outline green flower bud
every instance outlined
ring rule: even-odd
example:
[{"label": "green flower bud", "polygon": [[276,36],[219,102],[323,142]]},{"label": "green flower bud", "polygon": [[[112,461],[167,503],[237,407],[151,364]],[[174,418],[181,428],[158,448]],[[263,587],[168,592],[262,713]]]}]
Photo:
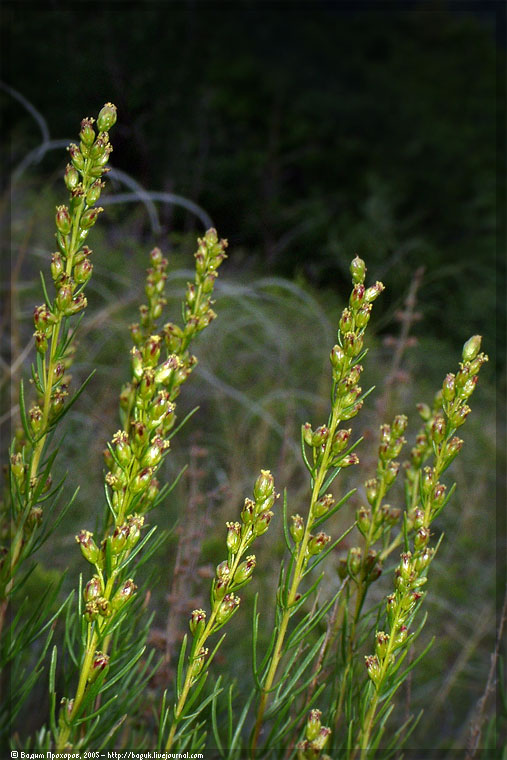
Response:
[{"label": "green flower bud", "polygon": [[56,207],[56,212],[55,221],[57,229],[62,235],[68,235],[72,228],[72,221],[68,209],[65,205],[61,205]]},{"label": "green flower bud", "polygon": [[390,461],[385,465],[384,476],[384,480],[387,487],[391,486],[394,482],[398,474],[400,465],[399,462],[394,461]]},{"label": "green flower bud", "polygon": [[191,616],[189,622],[189,627],[191,632],[194,637],[198,637],[201,633],[205,626],[206,616],[206,612],[202,609],[196,609],[192,611]]},{"label": "green flower bud", "polygon": [[424,513],[420,507],[416,507],[408,513],[408,521],[410,526],[417,530],[419,528],[424,524]]},{"label": "green flower bud", "polygon": [[305,734],[307,741],[313,741],[317,737],[320,731],[321,727],[321,720],[322,712],[317,709],[312,709],[309,714],[306,725]]},{"label": "green flower bud", "polygon": [[316,501],[313,508],[313,516],[318,519],[329,511],[333,507],[335,502],[334,497],[330,494],[325,494]]},{"label": "green flower bud", "polygon": [[370,303],[368,304],[364,304],[356,311],[355,316],[355,322],[356,328],[361,329],[366,327],[370,319],[372,308],[372,304]]},{"label": "green flower bud", "polygon": [[316,555],[320,553],[330,541],[331,537],[323,532],[319,532],[316,536],[312,536],[308,544],[308,551],[310,555]]},{"label": "green flower bud", "polygon": [[337,569],[338,575],[341,580],[343,580],[348,577],[348,573],[347,560],[346,558],[341,558],[339,561]]},{"label": "green flower bud", "polygon": [[430,537],[430,530],[422,526],[417,531],[414,536],[414,548],[418,551],[426,547]]},{"label": "green flower bud", "polygon": [[130,462],[132,458],[132,453],[130,447],[127,432],[120,430],[113,435],[112,441],[115,446],[115,454],[118,461],[122,466],[127,466]]},{"label": "green flower bud", "polygon": [[394,625],[393,624],[396,612],[396,598],[394,594],[391,594],[386,597],[386,612],[388,621],[390,626]]},{"label": "green flower bud", "polygon": [[262,502],[268,498],[274,492],[274,480],[270,470],[261,470],[261,473],[257,479],[254,486],[254,497],[256,502]]},{"label": "green flower bud", "polygon": [[319,447],[326,443],[329,433],[329,428],[325,425],[321,425],[313,432],[312,437],[312,441],[311,445],[315,448]]},{"label": "green flower bud", "polygon": [[367,669],[368,675],[375,685],[375,687],[379,685],[382,674],[382,670],[379,661],[378,657],[374,655],[365,656],[365,664]]},{"label": "green flower bud", "polygon": [[227,532],[227,537],[226,542],[228,551],[234,555],[238,550],[241,542],[241,526],[239,522],[226,522]]},{"label": "green flower bud", "polygon": [[468,399],[472,394],[475,389],[479,376],[475,375],[466,380],[458,392],[458,397],[462,400]]},{"label": "green flower bud", "polygon": [[232,616],[237,609],[240,603],[240,598],[231,593],[225,595],[216,614],[216,622],[219,626],[225,624]]},{"label": "green flower bud", "polygon": [[115,593],[111,601],[111,606],[114,611],[118,611],[129,601],[134,597],[137,587],[132,579],[128,579],[123,584]]},{"label": "green flower bud", "polygon": [[367,536],[371,525],[371,511],[363,506],[357,510],[356,514],[357,526],[359,530],[363,536]]},{"label": "green flower bud", "polygon": [[338,460],[336,466],[339,466],[343,468],[354,465],[358,464],[359,460],[358,456],[354,453],[349,453],[351,454],[347,454]]},{"label": "green flower bud", "polygon": [[84,158],[77,145],[71,144],[68,148],[71,157],[71,161],[74,167],[80,171],[84,170]]},{"label": "green flower bud", "polygon": [[199,676],[203,669],[205,662],[206,657],[208,654],[209,649],[204,647],[200,649],[199,654],[194,658],[191,667],[191,674],[193,681]]},{"label": "green flower bud", "polygon": [[413,575],[414,571],[412,561],[412,556],[411,552],[405,552],[401,554],[401,560],[399,565],[397,569],[400,576],[405,580],[410,580]]},{"label": "green flower bud", "polygon": [[365,295],[365,286],[361,283],[355,284],[350,296],[349,304],[352,309],[356,309],[360,307],[364,299]]},{"label": "green flower bud", "polygon": [[310,423],[306,422],[302,427],[302,433],[303,439],[308,446],[312,446],[313,436],[313,432]]},{"label": "green flower bud", "polygon": [[267,531],[268,527],[273,515],[273,511],[267,511],[261,513],[257,518],[254,524],[254,531],[256,536],[261,536]]},{"label": "green flower bud", "polygon": [[67,188],[70,192],[75,189],[79,183],[79,174],[75,167],[71,164],[67,164],[64,176],[64,180]]},{"label": "green flower bud", "polygon": [[144,524],[144,517],[140,515],[134,514],[128,516],[127,519],[128,530],[126,540],[126,549],[129,550],[133,549],[137,543],[140,537],[142,528]]},{"label": "green flower bud", "polygon": [[383,660],[387,654],[387,650],[389,641],[389,637],[384,631],[380,631],[376,633],[376,644],[375,648],[376,654],[379,660]]},{"label": "green flower bud", "polygon": [[131,433],[132,445],[135,452],[141,452],[144,448],[148,442],[148,431],[147,427],[143,422],[139,421],[134,421],[131,426]]},{"label": "green flower bud", "polygon": [[91,228],[95,223],[99,214],[104,210],[102,207],[88,208],[82,215],[79,224],[81,230],[87,230]]},{"label": "green flower bud", "polygon": [[351,435],[352,429],[341,429],[336,431],[333,438],[332,449],[332,453],[335,455],[341,453],[347,446]]},{"label": "green flower bud", "polygon": [[98,599],[97,598],[96,602],[99,615],[106,618],[111,616],[113,611],[111,607],[111,603],[105,598],[102,597]]},{"label": "green flower bud", "polygon": [[347,562],[347,566],[350,574],[353,578],[358,573],[361,567],[362,552],[360,547],[351,547],[348,553]]},{"label": "green flower bud", "polygon": [[255,504],[251,499],[247,498],[246,497],[243,508],[241,512],[241,518],[244,524],[249,524],[253,522],[256,513]]},{"label": "green flower bud", "polygon": [[392,434],[395,439],[401,437],[405,431],[408,423],[408,419],[406,415],[396,415],[393,421],[391,429],[392,430]]},{"label": "green flower bud", "polygon": [[65,284],[59,289],[55,300],[57,308],[61,311],[65,313],[67,309],[71,306],[72,302],[73,291],[71,285]]},{"label": "green flower bud", "polygon": [[341,371],[344,365],[345,358],[345,354],[343,350],[339,345],[335,345],[331,351],[330,356],[330,361],[334,370]]},{"label": "green flower bud", "polygon": [[256,559],[255,555],[249,555],[238,567],[234,576],[234,584],[243,584],[251,578],[253,571],[256,565]]},{"label": "green flower bud", "polygon": [[86,585],[83,593],[85,602],[89,602],[96,599],[101,596],[103,590],[101,582],[99,576],[95,575],[88,581]]},{"label": "green flower bud", "polygon": [[382,293],[385,288],[381,282],[377,281],[375,284],[367,289],[364,297],[366,302],[371,303]]},{"label": "green flower bud", "polygon": [[81,530],[79,534],[75,538],[79,545],[84,558],[92,564],[100,564],[101,557],[101,553],[93,539],[93,534],[86,530]]},{"label": "green flower bud", "polygon": [[116,526],[113,533],[109,538],[111,553],[114,556],[120,555],[125,547],[128,534],[128,526],[124,524],[120,526]]},{"label": "green flower bud", "polygon": [[89,206],[94,206],[99,199],[105,183],[98,179],[91,185],[86,195],[86,204]]},{"label": "green flower bud", "polygon": [[445,378],[443,383],[442,390],[442,394],[444,401],[448,402],[448,403],[453,401],[455,396],[455,375],[451,373],[448,373]]},{"label": "green flower bud", "polygon": [[461,449],[463,445],[463,440],[458,438],[459,437],[454,436],[451,440],[447,442],[445,449],[445,460],[447,466],[457,455]]},{"label": "green flower bud", "polygon": [[423,421],[429,421],[431,417],[431,412],[430,408],[427,404],[423,403],[416,404],[416,408]]},{"label": "green flower bud", "polygon": [[37,405],[35,405],[29,409],[29,415],[30,423],[32,431],[36,434],[40,432],[42,428],[43,418],[43,414],[41,408]]},{"label": "green flower bud", "polygon": [[342,313],[339,323],[339,328],[341,333],[345,335],[353,330],[354,321],[351,313],[349,309],[345,308]]},{"label": "green flower bud", "polygon": [[51,275],[55,284],[64,272],[64,266],[61,254],[57,252],[52,255],[51,264]]},{"label": "green flower bud", "polygon": [[291,515],[292,524],[290,526],[290,532],[293,539],[296,544],[300,543],[303,537],[304,533],[304,520],[299,514]]},{"label": "green flower bud", "polygon": [[48,346],[48,340],[46,334],[40,330],[36,330],[33,335],[35,340],[35,344],[37,352],[41,354],[45,354],[47,350]]},{"label": "green flower bud", "polygon": [[23,462],[23,458],[21,453],[18,453],[11,455],[10,460],[11,471],[20,488],[24,480],[25,472],[25,467]]},{"label": "green flower bud", "polygon": [[[319,753],[323,750],[327,743],[332,732],[330,728],[323,725],[320,729],[318,736],[311,742],[312,755],[316,752]],[[321,759],[324,760],[324,758]]]},{"label": "green flower bud", "polygon": [[354,284],[359,283],[363,283],[365,278],[366,268],[365,263],[359,256],[355,256],[350,265],[350,272],[352,276],[352,281]]},{"label": "green flower bud", "polygon": [[85,607],[83,614],[88,622],[92,622],[98,618],[99,614],[99,610],[98,605],[96,600],[93,600],[86,602]]},{"label": "green flower bud", "polygon": [[437,508],[441,507],[445,500],[445,494],[446,488],[442,483],[438,483],[433,490],[432,498],[433,506]]},{"label": "green flower bud", "polygon": [[378,482],[375,478],[367,480],[364,484],[367,499],[369,504],[373,506],[376,500],[378,492]]},{"label": "green flower bud", "polygon": [[471,411],[471,408],[466,404],[459,407],[456,411],[449,415],[449,419],[451,426],[456,428],[464,424],[467,418]]},{"label": "green flower bud", "polygon": [[84,259],[75,265],[73,272],[73,276],[76,283],[81,284],[85,284],[90,278],[92,274],[93,269],[93,265],[88,258],[84,258]]},{"label": "green flower bud", "polygon": [[162,384],[168,384],[172,377],[175,370],[178,370],[182,366],[179,358],[174,353],[159,367],[155,374],[155,381],[157,385]]},{"label": "green flower bud", "polygon": [[350,357],[353,357],[359,354],[362,349],[363,344],[363,340],[361,336],[356,334],[352,332],[348,332],[344,334],[343,342],[345,354]]},{"label": "green flower bud", "polygon": [[446,424],[445,420],[443,416],[439,415],[435,417],[431,427],[431,433],[432,441],[437,445],[442,442],[445,436],[446,430]]},{"label": "green flower bud", "polygon": [[93,683],[96,679],[100,673],[101,673],[108,667],[109,663],[109,656],[99,651],[96,651],[94,657],[88,678],[88,683]]},{"label": "green flower bud", "polygon": [[109,102],[102,107],[99,113],[97,120],[97,125],[99,132],[108,132],[116,122],[117,118],[117,109],[115,105]]},{"label": "green flower bud", "polygon": [[143,352],[143,357],[145,365],[149,367],[156,367],[160,354],[161,337],[157,335],[151,335],[147,340],[144,347]]},{"label": "green flower bud", "polygon": [[430,563],[434,553],[434,550],[430,548],[426,548],[425,550],[417,555],[414,562],[416,571],[417,573],[421,573],[425,569],[427,568]]},{"label": "green flower bud", "polygon": [[93,127],[93,118],[84,118],[81,122],[81,129],[79,135],[82,142],[88,147],[92,145],[95,139],[95,131]]},{"label": "green flower bud", "polygon": [[160,462],[164,454],[169,448],[170,445],[168,441],[163,440],[160,436],[156,436],[141,460],[141,466],[155,468]]},{"label": "green flower bud", "polygon": [[408,634],[408,630],[406,626],[402,625],[399,630],[396,636],[394,641],[394,645],[396,649],[403,645],[407,638]]},{"label": "green flower bud", "polygon": [[135,478],[132,484],[132,489],[134,493],[139,493],[145,490],[150,485],[153,473],[153,468],[149,467],[145,467]]},{"label": "green flower bud", "polygon": [[477,356],[480,350],[482,338],[482,336],[478,335],[474,335],[464,344],[463,348],[462,357],[464,362],[470,362],[474,360]]},{"label": "green flower bud", "polygon": [[87,307],[87,300],[83,293],[79,293],[78,295],[73,298],[71,302],[64,311],[65,316],[70,316],[75,314]]}]

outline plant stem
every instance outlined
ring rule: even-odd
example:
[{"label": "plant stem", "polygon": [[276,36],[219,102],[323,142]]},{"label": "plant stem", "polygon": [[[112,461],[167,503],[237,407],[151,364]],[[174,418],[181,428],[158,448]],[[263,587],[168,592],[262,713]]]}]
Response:
[{"label": "plant stem", "polygon": [[303,537],[298,547],[298,552],[295,566],[293,572],[291,584],[279,629],[269,669],[263,686],[251,743],[251,756],[254,756],[258,742],[269,695],[279,666],[283,651],[283,646],[289,622],[292,615],[292,610],[307,561],[307,548],[310,537],[310,532],[314,521],[313,512],[315,504],[319,498],[325,477],[328,472],[332,441],[337,427],[340,421],[341,405],[337,403],[332,412],[332,416],[324,453],[313,487],[308,516]]}]

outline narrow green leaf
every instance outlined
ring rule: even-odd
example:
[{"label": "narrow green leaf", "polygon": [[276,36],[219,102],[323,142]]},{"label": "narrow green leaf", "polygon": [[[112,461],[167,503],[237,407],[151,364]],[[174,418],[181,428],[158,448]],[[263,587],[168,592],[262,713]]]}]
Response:
[{"label": "narrow green leaf", "polygon": [[156,531],[158,527],[155,525],[132,551],[128,557],[119,565],[117,569],[117,573],[124,569],[128,564],[130,564]]},{"label": "narrow green leaf", "polygon": [[181,695],[183,686],[183,672],[185,660],[185,656],[188,638],[188,634],[185,634],[182,643],[178,662],[176,688],[177,698],[179,699]]},{"label": "narrow green leaf", "polygon": [[183,427],[190,419],[199,409],[201,407],[197,406],[189,412],[182,421],[175,429],[171,431],[170,435],[168,437],[169,440],[173,438]]},{"label": "narrow green leaf", "polygon": [[20,418],[21,418],[22,426],[26,436],[29,443],[33,445],[33,440],[27,419],[26,410],[23,379],[20,380],[19,398]]},{"label": "narrow green leaf", "polygon": [[46,304],[50,311],[52,308],[52,303],[49,297],[46,286],[44,275],[42,271],[38,272],[40,273],[41,284]]},{"label": "narrow green leaf", "polygon": [[326,521],[340,509],[358,489],[353,488],[341,499],[336,503],[332,509],[331,509],[321,517],[314,522],[311,529],[315,529],[318,527],[324,522]]},{"label": "narrow green leaf", "polygon": [[285,541],[288,551],[292,553],[293,549],[290,537],[287,520],[287,489],[284,489],[283,504],[283,528]]}]

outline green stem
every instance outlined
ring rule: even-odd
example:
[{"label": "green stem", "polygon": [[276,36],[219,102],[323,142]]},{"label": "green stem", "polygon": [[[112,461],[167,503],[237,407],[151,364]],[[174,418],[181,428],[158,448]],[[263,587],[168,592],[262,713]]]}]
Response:
[{"label": "green stem", "polygon": [[256,721],[253,732],[251,746],[251,756],[254,756],[258,742],[269,695],[283,654],[283,646],[289,622],[292,615],[292,610],[307,561],[307,548],[314,519],[313,510],[328,471],[331,452],[331,447],[335,431],[340,421],[341,407],[339,403],[333,410],[329,431],[321,464],[313,486],[310,507],[303,537],[299,547],[290,589],[278,632],[270,666],[262,690],[257,713]]},{"label": "green stem", "polygon": [[[172,747],[179,720],[184,708],[190,689],[193,684],[192,667],[191,661],[186,672],[184,684],[179,698],[174,710],[174,717],[166,745],[165,750],[169,751]],[[199,654],[206,641],[213,631],[215,621],[222,599],[216,601],[206,626],[197,640],[193,642],[192,652]],[[246,539],[238,549],[231,567],[229,576],[232,580],[242,557],[248,547]]]}]

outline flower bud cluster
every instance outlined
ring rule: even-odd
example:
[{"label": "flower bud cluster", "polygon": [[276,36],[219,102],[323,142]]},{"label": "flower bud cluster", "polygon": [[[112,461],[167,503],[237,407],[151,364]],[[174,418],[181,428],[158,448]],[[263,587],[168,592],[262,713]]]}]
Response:
[{"label": "flower bud cluster", "polygon": [[[371,583],[381,575],[381,565],[376,553],[370,547],[398,522],[401,511],[382,502],[394,482],[400,467],[399,462],[395,461],[405,442],[404,433],[408,422],[406,416],[397,414],[391,425],[383,424],[380,428],[380,440],[376,472],[376,477],[368,480],[364,484],[365,492],[368,505],[361,505],[356,512],[356,524],[365,541],[364,551],[359,547],[352,547],[349,551],[347,559],[342,560],[339,567],[339,574],[343,579],[348,575],[357,583]],[[375,562],[371,561],[374,555]]]},{"label": "flower bud cluster", "polygon": [[[161,317],[163,309],[167,302],[164,292],[167,276],[168,260],[163,255],[160,249],[156,247],[150,252],[150,266],[147,270],[145,292],[149,303],[139,306],[140,322],[131,325],[130,330],[134,344],[137,348],[144,346],[144,358],[151,366],[155,366],[159,357],[162,340],[159,336],[155,336],[158,340],[154,341],[150,337],[154,331],[155,321]],[[149,338],[151,342],[147,346],[146,342]]]},{"label": "flower bud cluster", "polygon": [[327,754],[322,754],[329,740],[331,733],[331,728],[321,725],[321,711],[317,709],[312,709],[309,714],[305,729],[305,739],[298,743],[297,748],[297,756],[298,760],[314,760],[318,758],[321,760],[331,760]]},{"label": "flower bud cluster", "polygon": [[75,537],[85,559],[100,571],[106,569],[106,557],[108,557],[113,568],[117,566],[124,556],[126,552],[130,552],[137,544],[141,535],[141,530],[144,524],[144,516],[135,513],[129,515],[121,525],[116,525],[111,534],[100,542],[100,546],[97,545],[91,532],[86,530],[81,530]]},{"label": "flower bud cluster", "polygon": [[205,328],[215,319],[216,315],[212,308],[213,301],[211,297],[218,274],[218,269],[226,257],[227,240],[218,238],[216,230],[211,227],[202,238],[198,239],[198,249],[195,255],[195,277],[193,283],[188,283],[184,302],[183,311],[185,325],[183,329],[172,323],[168,323],[164,326],[163,335],[168,351],[182,355],[191,339]]},{"label": "flower bud cluster", "polygon": [[395,591],[386,598],[386,621],[389,627],[389,633],[382,631],[377,631],[375,637],[375,654],[366,656],[365,663],[369,677],[378,689],[395,664],[397,651],[408,645],[410,639],[409,628],[417,608],[424,596],[422,589],[427,580],[426,572],[435,552],[427,546],[430,536],[429,530],[420,529],[414,542],[414,552],[407,551],[401,554],[400,562],[395,572]]},{"label": "flower bud cluster", "polygon": [[[230,522],[226,524],[227,530],[226,543],[228,551],[228,558],[217,566],[215,579],[213,580],[211,592],[211,606],[230,596],[226,609],[220,617],[223,621],[220,626],[224,624],[234,612],[239,603],[239,598],[230,593],[236,591],[250,581],[257,560],[254,555],[247,556],[243,563],[239,561],[246,551],[256,538],[266,532],[273,515],[272,508],[277,497],[275,492],[273,475],[267,470],[262,470],[254,486],[253,499],[246,498],[241,513],[241,522]],[[234,606],[232,597],[236,600]]]},{"label": "flower bud cluster", "polygon": [[218,564],[211,588],[211,614],[207,624],[205,609],[194,609],[190,616],[189,627],[193,640],[190,658],[189,675],[191,686],[201,673],[205,664],[208,650],[203,646],[209,636],[224,626],[236,612],[240,604],[240,599],[235,592],[250,581],[256,565],[256,555],[249,555],[242,559],[248,548],[257,537],[266,531],[273,514],[271,510],[278,495],[275,492],[273,475],[267,470],[262,470],[254,485],[253,499],[246,498],[241,515],[242,522],[227,522],[226,544],[227,548],[227,559]]},{"label": "flower bud cluster", "polygon": [[[452,462],[463,446],[463,441],[455,435],[456,429],[464,423],[471,410],[467,402],[476,387],[480,367],[488,361],[488,357],[480,352],[481,336],[474,336],[465,343],[459,371],[455,374],[449,372],[444,379],[441,391],[436,396],[431,410],[425,403],[418,406],[418,410],[424,422],[424,426],[418,433],[415,445],[411,452],[411,461],[405,464],[408,490],[418,496],[417,501],[422,505],[414,508],[408,513],[409,527],[418,528],[421,523],[427,528],[446,503],[445,488],[439,481],[440,476]],[[425,462],[434,453],[436,461],[435,467],[423,466]],[[424,516],[421,520],[421,510]]]},{"label": "flower bud cluster", "polygon": [[[80,145],[70,145],[69,150],[71,161],[66,168],[64,179],[70,194],[68,205],[59,205],[56,209],[55,220],[58,251],[52,255],[51,274],[56,293],[52,303],[48,297],[44,304],[35,307],[33,316],[35,329],[34,338],[37,352],[46,360],[47,376],[35,375],[35,384],[40,400],[29,412],[29,423],[34,441],[45,436],[48,426],[64,411],[70,378],[68,372],[72,359],[73,347],[70,341],[70,333],[60,334],[60,326],[65,319],[81,312],[88,305],[83,290],[91,276],[93,268],[90,259],[91,250],[83,244],[101,209],[95,207],[104,184],[100,178],[105,171],[108,158],[112,149],[107,131],[101,131],[96,135],[93,125],[93,119],[84,119],[81,125]],[[112,126],[116,119],[116,108],[108,103],[101,111],[110,114],[106,122]],[[52,346],[52,339],[59,340],[59,346]],[[98,123],[107,123],[99,116]]]},{"label": "flower bud cluster", "polygon": [[[386,620],[389,632],[377,631],[375,653],[365,658],[368,674],[378,691],[392,670],[396,668],[396,651],[407,646],[410,639],[409,629],[418,606],[424,596],[423,587],[427,580],[427,572],[435,552],[429,545],[431,534],[431,524],[446,504],[446,487],[438,480],[462,447],[462,441],[454,436],[456,428],[461,425],[470,411],[467,402],[477,383],[477,374],[487,357],[480,352],[481,336],[473,336],[463,347],[462,362],[458,373],[447,375],[431,409],[426,405],[420,405],[419,412],[425,424],[416,441],[407,470],[407,484],[411,502],[418,501],[420,505],[412,508],[407,514],[407,525],[412,531],[412,550],[403,552],[395,572],[395,591],[387,597]],[[431,452],[434,458],[434,466],[422,466]]]}]

